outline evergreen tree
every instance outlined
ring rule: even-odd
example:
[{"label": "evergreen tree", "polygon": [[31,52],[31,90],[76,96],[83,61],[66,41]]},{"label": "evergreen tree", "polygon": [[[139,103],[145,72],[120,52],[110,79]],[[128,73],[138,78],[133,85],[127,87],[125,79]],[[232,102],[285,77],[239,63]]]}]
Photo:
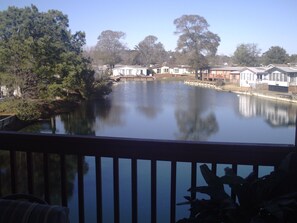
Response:
[{"label": "evergreen tree", "polygon": [[[90,61],[83,56],[82,47],[85,43],[85,35],[82,31],[72,34],[68,27],[68,16],[59,11],[55,10],[50,10],[47,12],[39,12],[36,6],[32,5],[30,7],[20,8],[14,7],[10,7],[6,10],[0,12],[0,75],[5,76],[14,81],[14,86],[20,87],[23,98],[42,98],[53,99],[58,97],[62,98],[71,95],[75,95],[81,97],[87,97],[92,90],[93,76],[93,72],[90,65]],[[8,85],[4,81],[1,85]]]}]

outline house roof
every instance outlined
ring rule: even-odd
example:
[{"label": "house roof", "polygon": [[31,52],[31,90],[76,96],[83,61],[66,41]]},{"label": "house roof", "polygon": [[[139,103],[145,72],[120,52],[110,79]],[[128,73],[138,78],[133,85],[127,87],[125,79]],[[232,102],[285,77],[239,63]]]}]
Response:
[{"label": "house roof", "polygon": [[288,73],[297,73],[297,68],[293,67],[283,67],[273,66],[275,67],[271,67],[267,69],[267,71],[271,71],[271,70],[275,69]]},{"label": "house roof", "polygon": [[247,67],[243,68],[240,72],[243,72],[244,70],[248,70],[256,74],[262,73],[266,73],[266,71],[267,69],[263,67]]},{"label": "house roof", "polygon": [[145,67],[138,65],[117,65],[113,68],[116,69],[120,69],[127,68],[130,69],[128,68],[133,69],[147,69],[147,67]]},{"label": "house roof", "polygon": [[244,67],[211,67],[210,70],[213,71],[217,70],[224,71],[239,71]]}]

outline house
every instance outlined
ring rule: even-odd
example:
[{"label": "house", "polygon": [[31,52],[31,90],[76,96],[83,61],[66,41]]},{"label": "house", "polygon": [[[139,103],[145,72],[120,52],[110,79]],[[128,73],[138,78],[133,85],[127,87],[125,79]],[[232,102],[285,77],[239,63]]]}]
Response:
[{"label": "house", "polygon": [[202,76],[202,80],[209,81],[223,80],[227,82],[238,83],[239,81],[239,71],[243,68],[241,67],[228,67],[222,66],[224,67],[213,67],[209,68],[209,72],[203,74]]},{"label": "house", "polygon": [[114,68],[113,69],[112,75],[115,76],[132,76],[147,75],[148,73],[148,69],[145,67],[134,65],[120,65],[122,66],[117,66]]},{"label": "house", "polygon": [[258,84],[262,83],[263,77],[264,76],[268,73],[266,73],[266,68],[260,67],[245,67],[239,72],[240,74],[240,87],[250,87],[255,88],[257,84]]},{"label": "house", "polygon": [[267,86],[264,88],[271,91],[286,92],[297,93],[297,68],[293,67],[290,67],[286,65],[270,65],[266,67],[249,67],[243,68],[240,72],[240,87],[246,87],[259,88],[260,85]]},{"label": "house", "polygon": [[8,97],[12,96],[17,97],[21,97],[22,95],[21,90],[19,86],[12,88],[8,88],[7,86],[3,85],[4,86],[0,86],[0,98],[4,97]]},{"label": "house", "polygon": [[185,65],[180,65],[178,66],[173,66],[169,69],[169,73],[178,75],[187,74],[191,74],[193,73],[193,69],[189,66]]},{"label": "house", "polygon": [[186,65],[176,65],[172,66],[158,66],[153,68],[153,70],[155,74],[171,74],[176,75],[191,74],[193,73],[193,69],[190,66]]},{"label": "house", "polygon": [[154,73],[157,74],[167,74],[171,72],[169,72],[170,68],[169,66],[157,66],[153,68]]},{"label": "house", "polygon": [[267,70],[266,69],[266,73],[263,77],[262,83],[266,83],[268,85],[268,89],[271,91],[288,92],[296,93],[297,91],[297,68],[293,67],[283,66],[269,66]]}]

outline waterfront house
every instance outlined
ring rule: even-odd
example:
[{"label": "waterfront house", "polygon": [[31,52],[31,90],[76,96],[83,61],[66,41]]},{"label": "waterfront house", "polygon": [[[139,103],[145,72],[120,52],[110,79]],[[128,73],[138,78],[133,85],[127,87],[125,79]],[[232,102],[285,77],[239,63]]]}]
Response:
[{"label": "waterfront house", "polygon": [[297,91],[297,68],[293,67],[283,66],[269,66],[267,70],[266,69],[266,73],[263,77],[262,83],[267,83],[269,91],[289,92],[296,93]]},{"label": "waterfront house", "polygon": [[222,66],[224,67],[213,67],[209,68],[209,72],[205,73],[203,73],[202,78],[202,80],[211,81],[222,80],[226,82],[238,83],[240,78],[239,77],[239,71],[243,68],[241,67],[228,67]]},{"label": "waterfront house", "polygon": [[255,88],[257,84],[261,84],[262,82],[263,77],[266,73],[266,68],[262,67],[246,67],[240,71],[240,87],[250,87]]},{"label": "waterfront house", "polygon": [[153,67],[153,70],[155,74],[168,74],[169,72],[170,67],[168,66],[157,66]]},{"label": "waterfront house", "polygon": [[122,66],[117,66],[112,70],[113,76],[134,76],[147,75],[148,73],[148,69],[145,67],[134,65],[120,65]]},{"label": "waterfront house", "polygon": [[3,85],[1,86],[0,87],[0,98],[3,97],[8,97],[12,96],[17,97],[21,97],[22,95],[21,90],[19,86],[10,88],[4,85]]},{"label": "waterfront house", "polygon": [[158,66],[153,68],[153,70],[155,74],[169,74],[178,75],[191,74],[193,73],[193,69],[190,66],[186,65],[176,65],[172,66]]},{"label": "waterfront house", "polygon": [[191,74],[193,73],[193,69],[190,68],[192,67],[185,65],[180,65],[178,66],[172,66],[169,70],[170,73],[173,74],[180,75],[187,74]]}]

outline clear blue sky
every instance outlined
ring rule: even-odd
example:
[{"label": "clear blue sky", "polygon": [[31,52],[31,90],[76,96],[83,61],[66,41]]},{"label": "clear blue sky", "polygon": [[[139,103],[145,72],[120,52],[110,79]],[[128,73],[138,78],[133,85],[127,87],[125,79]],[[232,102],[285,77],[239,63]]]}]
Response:
[{"label": "clear blue sky", "polygon": [[148,35],[155,35],[160,42],[164,44],[166,50],[174,50],[176,46],[177,36],[173,34],[175,30],[173,20],[185,14],[196,14],[204,17],[210,25],[209,30],[219,35],[221,39],[221,43],[218,49],[218,54],[232,55],[239,43],[257,43],[262,53],[266,51],[272,46],[281,46],[290,54],[297,54],[297,0],[152,0],[148,1],[138,0],[41,0],[0,0],[0,10],[5,10],[9,6],[13,5],[19,7],[29,6],[32,4],[36,5],[40,11],[46,11],[50,9],[57,9],[68,15],[71,32],[80,31],[86,32],[87,46],[94,46],[101,32],[108,29],[116,31],[122,31],[126,33],[126,37],[124,41],[131,50]]}]

